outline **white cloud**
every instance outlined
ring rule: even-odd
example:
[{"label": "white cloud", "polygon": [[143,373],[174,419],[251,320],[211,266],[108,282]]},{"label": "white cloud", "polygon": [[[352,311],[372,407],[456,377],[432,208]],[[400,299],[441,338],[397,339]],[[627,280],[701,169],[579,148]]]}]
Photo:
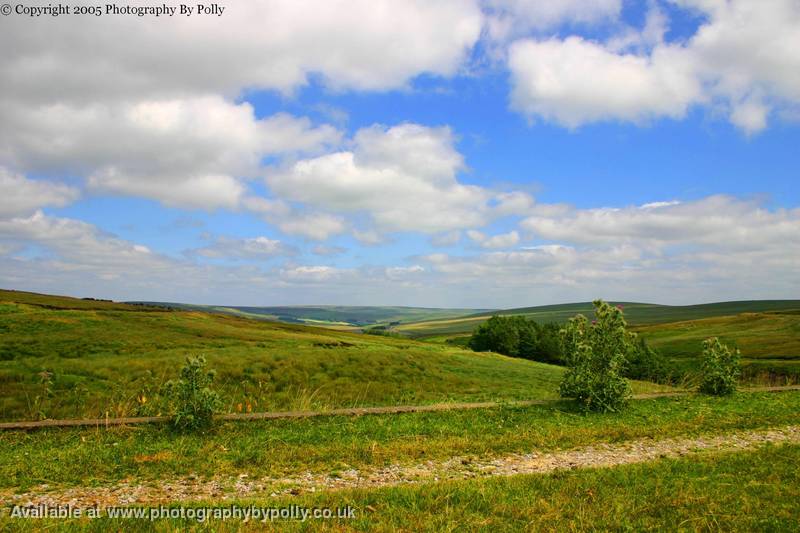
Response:
[{"label": "white cloud", "polygon": [[730,196],[718,195],[691,202],[662,202],[624,208],[575,209],[552,216],[533,216],[522,221],[520,226],[538,238],[554,241],[595,245],[605,245],[617,243],[635,243],[644,247],[683,246],[695,245],[717,249],[737,250],[776,247],[777,254],[780,247],[800,247],[800,209],[769,210],[754,202],[739,200]]},{"label": "white cloud", "polygon": [[210,258],[243,259],[268,259],[280,256],[292,255],[297,251],[293,248],[280,241],[261,236],[250,238],[235,238],[219,236],[209,245],[191,251],[191,253]]},{"label": "white cloud", "polygon": [[642,122],[652,118],[664,116],[675,118],[682,118],[691,104],[701,98],[701,85],[694,76],[692,60],[678,48],[667,46],[658,47],[649,57],[611,52],[602,45],[573,36],[564,40],[552,39],[544,41],[522,40],[512,44],[509,53],[509,67],[512,73],[512,108],[532,117],[538,117],[574,128],[586,123],[605,120],[622,120]]},{"label": "white cloud", "polygon": [[177,17],[165,20],[131,17],[105,17],[101,20],[76,17],[45,18],[6,24],[0,38],[0,49],[8,51],[0,61],[0,77],[6,81],[4,91],[28,101],[94,100],[120,96],[148,98],[202,91],[233,95],[244,89],[276,89],[287,92],[308,83],[309,76],[317,74],[332,88],[378,90],[401,87],[418,74],[454,75],[481,34],[482,14],[472,0],[409,1],[375,0],[334,0],[323,2],[308,0],[253,0],[230,7],[222,17]]},{"label": "white cloud", "polygon": [[115,104],[91,104],[78,107],[59,104],[44,106],[31,110],[0,102],[0,155],[12,167],[50,174],[70,173],[86,176],[90,189],[100,192],[140,196],[158,200],[168,205],[207,208],[237,206],[245,190],[241,179],[258,175],[264,155],[291,152],[315,152],[339,143],[341,133],[329,126],[314,127],[307,118],[298,118],[282,113],[258,120],[250,103],[232,104],[217,95],[179,99],[143,101]]},{"label": "white cloud", "polygon": [[250,105],[234,100],[249,90],[267,89],[289,93],[309,83],[312,76],[334,90],[382,90],[402,88],[421,73],[450,76],[458,72],[481,33],[482,15],[474,0],[411,1],[371,0],[316,2],[292,0],[255,0],[227,9],[223,17],[178,17],[167,19],[107,16],[100,20],[73,17],[22,19],[4,27],[0,35],[0,76],[4,81],[0,104],[0,163],[21,173],[69,174],[86,177],[91,190],[103,193],[145,196],[172,206],[196,208],[235,208],[246,191],[242,179],[256,175],[265,156],[300,152],[311,155],[338,143],[340,133],[330,126],[313,126],[308,119],[282,114],[257,119]]},{"label": "white cloud", "polygon": [[39,180],[31,180],[20,174],[16,174],[0,166],[0,218],[8,218],[30,214],[39,209],[46,206],[64,206],[76,200],[79,196],[79,190],[65,185]]},{"label": "white cloud", "polygon": [[[682,118],[691,105],[709,105],[726,109],[733,124],[750,134],[764,129],[773,110],[782,112],[800,107],[800,56],[794,52],[800,47],[800,4],[792,0],[772,0],[765,2],[734,0],[728,2],[675,0],[677,4],[699,10],[707,19],[687,42],[665,43],[663,37],[667,22],[657,10],[637,39],[628,34],[614,36],[606,43],[590,42],[576,36],[543,40],[523,39],[514,43],[509,50],[509,65],[512,75],[512,107],[532,118],[540,118],[573,128],[590,122],[613,120],[639,122],[659,117]],[[639,52],[624,52],[622,48],[638,44]]]},{"label": "white cloud", "polygon": [[616,19],[621,14],[622,0],[567,0],[553,1],[531,0],[486,0],[484,3],[488,11],[487,20],[488,33],[493,39],[502,40],[523,34],[532,30],[539,31],[551,30],[563,25],[588,25]]},{"label": "white cloud", "polygon": [[299,283],[327,283],[353,274],[353,271],[329,266],[315,266],[298,266],[281,270],[280,274],[282,278],[290,282]]},{"label": "white cloud", "polygon": [[468,237],[483,248],[492,249],[508,248],[516,245],[520,239],[518,232],[514,230],[504,234],[500,234],[492,236],[488,236],[481,232],[476,230],[470,230],[466,232]]},{"label": "white cloud", "polygon": [[333,215],[322,213],[295,213],[289,218],[283,219],[277,222],[280,229],[285,233],[292,235],[299,235],[314,240],[326,240],[332,236],[343,233],[347,228],[347,224],[343,218]]},{"label": "white cloud", "polygon": [[480,187],[460,184],[456,173],[464,167],[462,157],[455,149],[453,135],[449,128],[431,128],[414,124],[404,124],[390,128],[377,126],[361,129],[354,137],[354,151],[338,152],[297,162],[286,169],[269,175],[267,181],[274,193],[319,208],[349,213],[367,212],[377,224],[376,231],[415,231],[433,233],[483,225],[489,217],[487,203],[492,196]]},{"label": "white cloud", "polygon": [[164,262],[150,252],[147,247],[131,243],[103,233],[90,224],[76,220],[48,216],[39,211],[30,216],[0,220],[0,240],[25,246],[31,242],[44,246],[55,253],[62,262],[59,268],[82,270],[91,275],[119,276],[121,271],[127,270],[133,265],[154,267]]},{"label": "white cloud", "polygon": [[[431,284],[438,283],[457,291],[467,287],[472,291],[518,306],[549,302],[583,301],[596,297],[640,301],[645,297],[652,302],[685,303],[740,298],[790,298],[796,296],[800,278],[800,209],[769,209],[754,201],[746,201],[727,196],[713,196],[690,202],[664,201],[637,206],[582,209],[537,205],[540,213],[523,221],[520,226],[544,243],[508,251],[495,251],[463,256],[436,253],[420,258],[429,268],[428,279]],[[484,243],[487,237],[479,233],[470,236]]]}]

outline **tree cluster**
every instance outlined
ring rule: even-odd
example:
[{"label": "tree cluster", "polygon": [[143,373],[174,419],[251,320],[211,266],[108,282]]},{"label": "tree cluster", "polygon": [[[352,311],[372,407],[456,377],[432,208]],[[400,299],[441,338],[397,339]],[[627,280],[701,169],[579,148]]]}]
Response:
[{"label": "tree cluster", "polygon": [[478,327],[470,339],[468,345],[473,351],[492,351],[506,355],[555,364],[563,364],[561,341],[559,335],[559,325],[550,323],[541,324],[521,316],[508,316],[496,315]]}]

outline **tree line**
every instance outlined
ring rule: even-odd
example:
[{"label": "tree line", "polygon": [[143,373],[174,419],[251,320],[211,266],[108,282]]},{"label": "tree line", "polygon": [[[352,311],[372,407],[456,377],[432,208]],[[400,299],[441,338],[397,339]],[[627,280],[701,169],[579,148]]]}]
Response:
[{"label": "tree line", "polygon": [[[505,355],[564,366],[568,365],[565,342],[562,333],[563,327],[556,323],[540,323],[522,316],[495,315],[478,327],[469,339],[468,347],[477,352],[491,351]],[[667,359],[647,344],[643,337],[635,337],[627,344],[622,373],[624,377],[661,383],[670,383],[678,380],[679,372],[673,368]]]}]

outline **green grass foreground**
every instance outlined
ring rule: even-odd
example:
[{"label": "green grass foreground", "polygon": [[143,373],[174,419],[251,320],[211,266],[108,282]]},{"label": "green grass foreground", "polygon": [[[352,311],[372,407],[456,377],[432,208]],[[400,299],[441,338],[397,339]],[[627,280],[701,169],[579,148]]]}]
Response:
[{"label": "green grass foreground", "polygon": [[778,445],[747,452],[732,452],[681,459],[662,459],[655,462],[606,468],[561,471],[546,475],[529,475],[366,490],[362,489],[293,498],[238,501],[238,505],[329,507],[354,506],[356,519],[344,521],[281,522],[272,524],[212,521],[200,524],[194,521],[166,520],[162,521],[97,519],[65,521],[0,518],[0,525],[7,531],[61,530],[196,531],[326,530],[395,531],[627,531],[798,531],[800,523],[800,445]]},{"label": "green grass foreground", "polygon": [[[530,475],[383,489],[374,491],[360,490],[301,499],[300,505],[324,507],[352,504],[360,515],[356,520],[302,525],[295,523],[281,524],[282,529],[295,530],[350,528],[367,531],[741,531],[797,531],[800,526],[800,470],[796,466],[800,460],[800,446],[783,445],[747,452],[738,452],[607,468],[579,470],[542,475]],[[297,502],[285,499],[277,505]],[[230,530],[243,525],[230,523]]]},{"label": "green grass foreground", "polygon": [[729,398],[694,396],[634,401],[626,411],[617,415],[585,415],[576,413],[569,404],[353,417],[333,417],[220,424],[210,434],[181,436],[164,426],[141,426],[104,429],[51,429],[0,433],[0,488],[21,490],[44,483],[55,486],[90,486],[126,479],[151,480],[180,478],[192,474],[202,478],[235,477],[244,473],[251,477],[292,475],[299,472],[330,473],[344,469],[393,464],[415,464],[422,461],[460,456],[495,456],[511,453],[565,449],[602,442],[618,442],[645,437],[660,438],[779,426],[800,423],[800,391],[775,393],[741,393]]},{"label": "green grass foreground", "polygon": [[[224,397],[226,412],[285,410],[506,399],[555,398],[563,368],[489,353],[480,354],[453,347],[394,338],[364,335],[201,312],[153,310],[145,307],[0,291],[0,420],[159,415],[168,411],[160,390],[167,380],[174,378],[188,355],[203,355],[217,372],[217,387]],[[633,386],[636,393],[666,389],[654,384],[638,383]]]}]

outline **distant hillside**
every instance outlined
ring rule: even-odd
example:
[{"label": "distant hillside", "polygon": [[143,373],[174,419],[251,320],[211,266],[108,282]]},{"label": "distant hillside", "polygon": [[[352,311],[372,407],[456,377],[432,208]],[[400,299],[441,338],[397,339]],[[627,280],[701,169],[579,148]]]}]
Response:
[{"label": "distant hillside", "polygon": [[0,289],[0,302],[12,302],[30,305],[50,309],[75,310],[103,310],[126,311],[168,311],[168,306],[154,306],[137,303],[127,303],[115,302],[111,300],[90,298],[78,298],[65,296],[49,295],[23,291]]},{"label": "distant hillside", "polygon": [[[623,305],[627,321],[633,325],[657,324],[758,312],[800,310],[800,300],[756,300],[754,301],[740,301],[678,306],[631,302],[611,302],[616,305]],[[562,323],[578,313],[590,316],[593,308],[591,302],[574,303],[520,308],[495,311],[488,313],[478,313],[457,318],[423,321],[401,325],[395,329],[414,338],[450,335],[467,334],[494,314],[505,315],[521,315],[542,322],[555,322]]]},{"label": "distant hillside", "polygon": [[492,312],[492,309],[460,309],[389,306],[329,306],[325,305],[313,306],[217,306],[162,302],[135,302],[140,304],[168,306],[176,308],[216,312],[291,323],[298,323],[328,327],[358,328],[363,326],[386,325],[396,325],[402,323],[456,317],[467,315]]}]

